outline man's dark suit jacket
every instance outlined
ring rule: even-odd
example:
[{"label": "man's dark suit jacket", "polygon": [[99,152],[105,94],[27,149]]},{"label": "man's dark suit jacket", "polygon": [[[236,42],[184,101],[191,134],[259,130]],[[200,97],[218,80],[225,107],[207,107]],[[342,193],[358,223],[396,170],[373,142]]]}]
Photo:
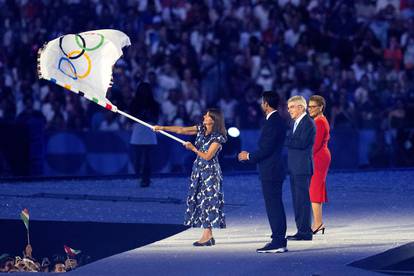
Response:
[{"label": "man's dark suit jacket", "polygon": [[312,150],[315,138],[316,128],[313,119],[309,115],[305,115],[299,123],[294,133],[293,132],[293,128],[291,128],[288,134],[286,141],[286,145],[288,149],[288,170],[289,174],[294,175],[313,175],[313,165]]},{"label": "man's dark suit jacket", "polygon": [[258,145],[260,147],[257,151],[250,153],[248,163],[256,163],[258,164],[260,179],[263,181],[283,180],[286,174],[282,157],[282,151],[286,136],[286,131],[287,127],[285,122],[278,112],[274,112],[264,123],[261,132]]}]

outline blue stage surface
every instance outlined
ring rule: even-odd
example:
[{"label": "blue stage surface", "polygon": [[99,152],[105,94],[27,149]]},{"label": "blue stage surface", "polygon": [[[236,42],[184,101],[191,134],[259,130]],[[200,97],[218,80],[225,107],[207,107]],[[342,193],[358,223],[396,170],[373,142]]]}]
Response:
[{"label": "blue stage surface", "polygon": [[[227,219],[227,229],[214,231],[217,245],[210,248],[194,248],[191,243],[198,239],[201,233],[200,229],[190,229],[153,243],[141,247],[131,241],[126,250],[133,249],[92,263],[81,267],[71,273],[75,275],[136,275],[137,271],[142,275],[191,275],[252,275],[373,275],[377,273],[346,265],[413,241],[414,225],[412,220],[414,211],[414,170],[398,170],[394,171],[340,172],[330,174],[327,179],[329,203],[324,206],[324,221],[327,227],[325,235],[316,235],[313,241],[288,242],[289,253],[279,255],[257,254],[254,250],[269,240],[270,229],[268,225],[259,181],[256,174],[224,175],[225,208]],[[154,178],[150,188],[139,188],[136,180],[130,177],[120,178],[97,179],[85,178],[35,181],[3,182],[0,186],[0,216],[1,220],[18,219],[22,208],[29,208],[31,219],[39,223],[65,222],[68,226],[81,222],[122,223],[133,225],[139,223],[179,225],[183,220],[188,183],[188,176]],[[288,234],[293,234],[295,230],[289,182],[284,183],[284,201],[287,213]],[[21,246],[26,237],[22,232],[15,242],[17,253],[22,250]],[[114,228],[114,234],[107,237],[116,240],[123,233]],[[55,243],[46,236],[35,238],[44,240],[45,244]],[[16,224],[20,231],[25,229],[21,222]]]}]

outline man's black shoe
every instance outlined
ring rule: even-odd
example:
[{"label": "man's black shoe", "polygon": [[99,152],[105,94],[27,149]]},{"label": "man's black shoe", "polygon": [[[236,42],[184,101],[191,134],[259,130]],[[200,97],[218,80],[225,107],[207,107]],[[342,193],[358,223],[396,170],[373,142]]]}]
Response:
[{"label": "man's black shoe", "polygon": [[258,253],[283,253],[288,251],[286,245],[277,244],[273,243],[268,243],[262,248],[260,248],[255,251]]},{"label": "man's black shoe", "polygon": [[296,241],[308,241],[312,240],[312,235],[307,236],[303,235],[295,234],[296,235],[287,236],[286,238],[287,240]]}]

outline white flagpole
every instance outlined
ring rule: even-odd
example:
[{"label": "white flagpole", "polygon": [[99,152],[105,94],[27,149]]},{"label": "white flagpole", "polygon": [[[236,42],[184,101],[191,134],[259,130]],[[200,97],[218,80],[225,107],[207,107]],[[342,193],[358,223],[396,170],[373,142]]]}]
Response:
[{"label": "white flagpole", "polygon": [[[116,110],[115,112],[119,113],[124,116],[145,126],[154,130],[154,126],[143,121],[120,110]],[[160,130],[162,131],[157,131],[160,133],[170,138],[175,140],[175,141],[179,142],[184,145],[186,143],[185,141],[174,136],[167,132]]]}]

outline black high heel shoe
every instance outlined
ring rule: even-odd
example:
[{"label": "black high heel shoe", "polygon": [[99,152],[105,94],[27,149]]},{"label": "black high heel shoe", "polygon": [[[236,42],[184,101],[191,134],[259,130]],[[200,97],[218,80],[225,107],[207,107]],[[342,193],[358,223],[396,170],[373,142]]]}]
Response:
[{"label": "black high heel shoe", "polygon": [[321,234],[324,234],[325,230],[325,227],[323,223],[319,226],[319,227],[312,232],[313,234],[314,235],[321,231]]},{"label": "black high heel shoe", "polygon": [[201,243],[197,241],[193,243],[193,246],[198,246],[196,247],[203,246],[211,246],[215,245],[215,240],[213,237],[211,238],[207,241],[203,243]]}]

